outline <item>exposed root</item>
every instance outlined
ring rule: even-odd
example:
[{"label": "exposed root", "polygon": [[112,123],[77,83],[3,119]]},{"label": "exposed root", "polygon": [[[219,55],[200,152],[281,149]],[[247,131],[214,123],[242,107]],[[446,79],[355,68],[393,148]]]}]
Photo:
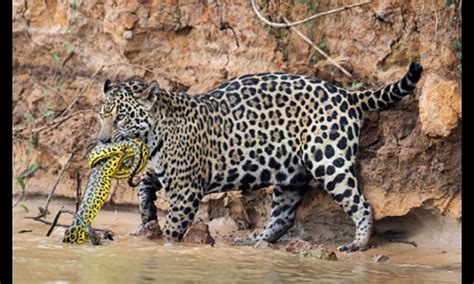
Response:
[{"label": "exposed root", "polygon": [[355,7],[371,3],[372,2],[371,0],[358,3],[351,5],[345,6],[324,12],[316,14],[302,20],[301,20],[294,22],[290,22],[282,23],[272,22],[263,17],[256,7],[255,0],[251,0],[252,8],[257,17],[266,24],[273,27],[280,28],[286,28],[295,26],[300,25],[319,17],[324,16],[335,13],[354,8]]}]

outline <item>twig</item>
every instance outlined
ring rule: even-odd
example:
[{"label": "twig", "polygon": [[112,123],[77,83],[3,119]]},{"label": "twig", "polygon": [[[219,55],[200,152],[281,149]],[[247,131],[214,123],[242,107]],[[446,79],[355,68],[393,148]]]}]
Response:
[{"label": "twig", "polygon": [[32,129],[31,133],[32,131],[33,133],[37,132],[40,132],[46,129],[53,129],[61,124],[70,118],[79,114],[84,114],[82,113],[93,111],[91,110],[82,110],[73,113],[69,115],[53,121],[53,123],[48,125],[37,128]]},{"label": "twig", "polygon": [[73,100],[62,112],[58,113],[57,117],[61,116],[67,113],[73,106],[77,101],[79,98],[92,83],[94,78],[106,65],[101,65],[96,71],[89,79],[89,80],[85,86],[80,90]]},{"label": "twig", "polygon": [[[74,216],[75,220],[79,221],[81,225],[84,229],[89,239],[93,245],[101,245],[100,240],[102,239],[106,239],[113,240],[113,233],[111,230],[97,229],[93,228],[90,226],[85,224],[81,217],[76,214],[76,213],[69,210],[67,210],[61,209],[63,210],[59,210],[55,217],[53,222],[52,222],[51,226],[46,235],[48,237],[50,236],[55,226],[59,225],[57,223],[61,214],[66,213],[70,214]],[[104,236],[102,237],[99,236],[95,233],[99,231],[104,232]]]},{"label": "twig", "polygon": [[220,22],[219,29],[219,30],[223,31],[224,30],[230,29],[232,32],[234,36],[236,43],[237,47],[240,47],[239,43],[238,38],[233,28],[230,24],[229,22]]},{"label": "twig", "polygon": [[62,60],[61,65],[62,66],[64,66],[68,60],[70,60],[75,53],[76,52],[72,51],[68,53],[66,57]]},{"label": "twig", "polygon": [[254,12],[258,17],[261,20],[266,24],[270,26],[279,28],[292,27],[298,25],[300,25],[304,23],[312,20],[318,17],[319,17],[335,13],[353,8],[359,6],[371,3],[372,2],[371,0],[362,2],[356,4],[345,6],[324,12],[316,14],[302,20],[301,20],[294,22],[290,22],[282,23],[272,22],[263,17],[258,10],[255,3],[255,0],[251,0],[252,8]]},{"label": "twig", "polygon": [[152,70],[146,67],[134,64],[132,64],[124,62],[120,62],[118,63],[104,64],[99,67],[93,74],[89,79],[89,80],[85,86],[80,90],[71,103],[61,112],[56,116],[58,117],[67,113],[73,106],[77,101],[79,98],[92,83],[94,79],[97,75],[102,69],[114,66],[121,65],[127,66],[130,67],[142,69],[151,73],[156,74],[162,76],[168,80],[170,80],[167,76],[163,75],[163,73]]},{"label": "twig", "polygon": [[78,170],[76,173],[76,180],[77,184],[76,191],[76,212],[78,211],[81,199],[81,184],[80,173]]},{"label": "twig", "polygon": [[[47,225],[53,225],[54,223],[41,218],[35,217],[26,217],[24,218],[29,219],[40,222]],[[111,232],[111,231],[107,229],[95,228],[91,227],[91,228],[93,231],[104,232]],[[59,227],[68,228],[70,227],[70,225],[60,224],[61,223],[56,223],[55,226]],[[70,212],[72,212],[71,210]]]},{"label": "twig", "polygon": [[[341,66],[321,49],[317,46],[308,38],[302,33],[297,29],[294,27],[290,27],[290,30],[294,31],[297,35],[298,35],[305,41],[309,44],[328,60],[328,61],[339,69],[346,75],[352,78],[352,77],[351,73]],[[290,22],[284,17],[283,16],[284,21],[288,23]]]},{"label": "twig", "polygon": [[59,210],[55,217],[51,226],[46,235],[48,237],[50,236],[55,226],[56,226],[60,216],[63,213],[68,213],[72,215],[80,222],[82,226],[86,227],[84,222],[83,222],[82,218],[79,218],[79,216],[73,212],[68,210]]},{"label": "twig", "polygon": [[[41,218],[39,218],[36,216],[34,217],[24,217],[27,219],[31,219],[35,221],[37,221],[43,223],[47,225],[52,225],[53,223],[49,221],[45,220]],[[68,228],[70,227],[69,225],[59,224],[54,225],[60,227]]]},{"label": "twig", "polygon": [[40,218],[45,216],[48,214],[48,210],[49,204],[55,191],[60,180],[64,172],[75,153],[74,151],[69,157],[65,164],[63,165],[59,174],[50,192],[47,197],[44,208],[40,207],[39,206],[40,215],[37,216],[37,218]]},{"label": "twig", "polygon": [[[31,129],[31,133],[43,132],[41,131],[48,129],[53,129],[72,117],[84,113],[94,111],[89,109],[87,109],[83,110],[77,111],[67,116],[63,117],[58,117],[46,125],[37,128]],[[20,128],[13,128],[13,134],[16,135],[20,132],[26,129],[28,127],[22,127]]]},{"label": "twig", "polygon": [[436,40],[437,35],[438,23],[438,15],[436,7],[435,2],[436,1],[432,0],[432,4],[434,8],[435,12],[435,33],[433,39],[434,40]]},{"label": "twig", "polygon": [[398,240],[389,239],[389,242],[396,243],[402,243],[412,245],[415,247],[417,247],[417,246],[416,242],[412,241],[408,241]]},{"label": "twig", "polygon": [[[78,92],[71,103],[62,111],[57,113],[53,121],[44,126],[37,128],[31,130],[31,132],[40,132],[46,129],[52,128],[56,127],[66,120],[78,114],[93,110],[83,110],[75,112],[67,116],[65,116],[72,108],[81,96],[92,83],[94,79],[102,69],[114,66],[121,65],[127,66],[129,67],[142,69],[151,73],[158,75],[171,82],[175,81],[169,78],[169,74],[153,70],[149,68],[139,65],[122,62],[119,63],[104,64],[99,67],[93,74],[89,79],[85,86]],[[29,127],[22,127],[20,128],[13,128],[13,134],[16,135],[20,132],[28,128]]]},{"label": "twig", "polygon": [[24,199],[25,195],[25,190],[22,190],[22,191],[20,196],[13,206],[12,209],[16,207],[20,202],[21,201]]},{"label": "twig", "polygon": [[[131,64],[125,63],[114,63],[110,64],[102,64],[93,74],[89,79],[89,80],[86,84],[78,93],[70,104],[61,112],[57,115],[57,117],[61,116],[65,114],[72,108],[79,98],[92,83],[94,79],[100,71],[104,68],[119,65],[124,65],[131,66]],[[150,71],[148,72],[153,72],[146,68],[142,68],[140,65],[141,68]],[[139,67],[139,65],[134,66],[132,67]]]}]

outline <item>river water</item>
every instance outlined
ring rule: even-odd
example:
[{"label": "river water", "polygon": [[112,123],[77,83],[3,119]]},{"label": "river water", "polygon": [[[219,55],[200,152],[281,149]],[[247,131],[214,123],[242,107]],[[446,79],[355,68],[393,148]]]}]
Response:
[{"label": "river water", "polygon": [[[384,263],[375,263],[371,260],[347,259],[329,261],[297,257],[274,249],[257,249],[250,247],[234,247],[218,244],[213,247],[206,245],[182,244],[166,244],[161,241],[153,241],[129,236],[118,224],[128,229],[140,218],[136,214],[122,215],[115,213],[101,214],[103,216],[109,214],[108,220],[98,218],[100,226],[106,221],[116,232],[115,242],[109,241],[100,246],[93,246],[88,243],[81,245],[69,245],[61,243],[63,228],[56,229],[50,237],[45,237],[48,226],[25,219],[26,214],[14,214],[13,247],[13,283],[306,283],[430,283],[460,283],[461,279],[460,265],[431,266],[396,263],[391,261]],[[18,233],[25,229],[33,232]],[[123,217],[134,216],[131,220]]]}]

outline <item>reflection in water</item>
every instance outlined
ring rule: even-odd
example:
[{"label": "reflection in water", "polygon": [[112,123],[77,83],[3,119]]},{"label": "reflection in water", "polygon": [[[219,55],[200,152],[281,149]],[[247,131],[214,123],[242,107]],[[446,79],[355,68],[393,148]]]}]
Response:
[{"label": "reflection in water", "polygon": [[449,270],[419,266],[406,266],[387,263],[379,264],[368,262],[344,261],[333,262],[289,256],[274,250],[260,250],[244,247],[220,247],[196,246],[184,244],[166,245],[162,243],[128,237],[122,237],[113,242],[101,246],[81,245],[62,245],[59,236],[48,238],[31,234],[13,234],[13,270],[15,283],[59,282],[64,283],[249,283],[295,283],[310,282],[339,283],[344,282],[379,283],[384,281],[410,283],[418,283],[422,282],[435,283],[440,281],[457,283],[461,282],[459,268]]}]

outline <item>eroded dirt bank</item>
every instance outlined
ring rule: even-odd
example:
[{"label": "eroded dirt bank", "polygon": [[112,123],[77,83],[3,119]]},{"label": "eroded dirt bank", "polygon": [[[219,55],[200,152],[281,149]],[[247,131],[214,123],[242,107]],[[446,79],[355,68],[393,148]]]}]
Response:
[{"label": "eroded dirt bank", "polygon": [[[386,230],[398,228],[406,234],[415,234],[419,224],[434,230],[432,236],[443,235],[439,232],[459,231],[461,218],[461,162],[460,29],[460,11],[456,0],[452,6],[443,0],[434,1],[434,5],[425,1],[376,1],[369,5],[321,18],[298,28],[354,75],[351,80],[329,63],[299,38],[286,29],[272,29],[265,26],[255,17],[247,1],[59,1],[13,0],[13,49],[14,63],[13,94],[13,144],[14,178],[22,176],[27,194],[48,193],[71,153],[75,153],[60,180],[55,196],[74,197],[78,179],[85,186],[88,173],[85,158],[89,149],[95,144],[98,127],[97,112],[104,79],[119,80],[134,75],[157,80],[162,87],[196,94],[208,90],[224,80],[241,74],[268,71],[284,71],[320,77],[338,84],[355,87],[375,87],[394,81],[404,74],[409,63],[417,58],[426,70],[413,97],[405,99],[391,110],[367,115],[360,148],[358,168],[361,186],[373,207],[378,226],[386,225]],[[234,193],[215,195],[206,199],[200,211],[200,216],[217,233],[228,229],[237,233],[261,229],[270,210],[271,189],[249,194]],[[319,241],[349,239],[354,232],[351,222],[320,188],[316,188],[299,209],[297,226],[293,233]],[[355,1],[262,1],[261,12],[275,21],[281,20],[280,14],[294,20]],[[109,203],[137,205],[136,191],[127,187],[125,183],[115,183]],[[431,241],[459,246],[461,238],[457,237]],[[222,22],[228,22],[236,32],[239,47],[231,31],[218,29]],[[13,194],[17,197],[22,187],[14,180]],[[161,195],[157,204],[163,210],[168,206]]]}]

